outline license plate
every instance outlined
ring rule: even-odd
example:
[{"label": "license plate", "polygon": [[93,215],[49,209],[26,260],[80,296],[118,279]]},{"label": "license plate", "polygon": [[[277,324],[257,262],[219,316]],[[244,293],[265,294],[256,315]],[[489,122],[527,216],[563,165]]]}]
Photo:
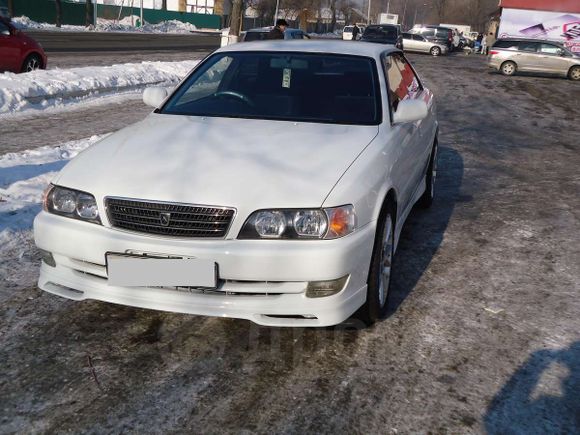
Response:
[{"label": "license plate", "polygon": [[138,255],[107,253],[106,258],[108,278],[108,284],[112,286],[137,287],[163,286],[172,287],[182,286],[186,287],[217,288],[217,265],[214,261],[192,258],[167,258]]}]

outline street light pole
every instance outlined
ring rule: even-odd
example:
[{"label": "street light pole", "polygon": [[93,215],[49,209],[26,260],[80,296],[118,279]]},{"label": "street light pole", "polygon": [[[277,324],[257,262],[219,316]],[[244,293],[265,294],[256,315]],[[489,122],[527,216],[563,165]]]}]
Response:
[{"label": "street light pole", "polygon": [[143,22],[143,0],[141,0],[140,3],[140,24],[142,29],[144,23]]},{"label": "street light pole", "polygon": [[390,6],[390,0],[388,0],[387,9],[386,13],[389,14]]}]

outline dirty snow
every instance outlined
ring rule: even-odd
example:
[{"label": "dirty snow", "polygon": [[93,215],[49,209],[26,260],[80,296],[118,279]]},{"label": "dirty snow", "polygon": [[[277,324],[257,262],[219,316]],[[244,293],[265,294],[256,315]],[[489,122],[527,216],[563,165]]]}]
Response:
[{"label": "dirty snow", "polygon": [[43,70],[35,71],[25,74],[4,73],[0,75],[0,114],[13,113],[31,109],[43,110],[49,107],[61,106],[74,101],[84,101],[105,95],[117,94],[121,91],[127,91],[139,89],[153,84],[173,85],[185,76],[199,61],[195,60],[175,62],[150,62],[119,64],[110,66],[93,66],[67,69]]},{"label": "dirty snow", "polygon": [[130,32],[153,33],[190,33],[198,30],[196,26],[192,24],[175,20],[164,21],[156,24],[152,24],[147,22],[141,27],[134,27],[139,20],[139,16],[128,16],[118,21],[114,20],[98,19],[96,29],[92,26],[66,25],[62,25],[60,29],[53,24],[37,22],[26,16],[12,18],[13,25],[22,30],[42,30],[75,32],[84,31],[111,32]]}]

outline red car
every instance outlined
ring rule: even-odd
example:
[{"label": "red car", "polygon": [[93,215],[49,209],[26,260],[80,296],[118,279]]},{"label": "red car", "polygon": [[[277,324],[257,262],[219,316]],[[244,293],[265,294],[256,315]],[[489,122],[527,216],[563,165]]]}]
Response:
[{"label": "red car", "polygon": [[17,73],[22,72],[26,72],[38,69],[45,69],[47,64],[47,58],[45,53],[41,46],[34,40],[16,28],[9,22],[5,19],[0,17],[0,72],[5,71],[9,71]]}]

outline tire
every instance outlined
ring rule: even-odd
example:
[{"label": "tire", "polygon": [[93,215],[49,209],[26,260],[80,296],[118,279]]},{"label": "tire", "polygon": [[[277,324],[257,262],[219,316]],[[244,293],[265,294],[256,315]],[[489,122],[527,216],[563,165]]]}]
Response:
[{"label": "tire", "polygon": [[438,166],[437,161],[438,143],[436,139],[433,147],[429,163],[425,177],[426,182],[426,186],[425,191],[418,201],[417,203],[419,207],[425,209],[430,208],[433,202],[435,184]]},{"label": "tire", "polygon": [[438,47],[432,47],[430,50],[430,54],[433,56],[440,56],[441,54],[441,49]]},{"label": "tire", "polygon": [[389,303],[389,299],[394,251],[394,237],[395,229],[394,208],[391,203],[387,203],[384,208],[378,221],[373,251],[367,284],[367,299],[365,303],[357,312],[355,316],[369,326],[386,315]]},{"label": "tire", "polygon": [[576,81],[580,81],[580,66],[575,66],[571,68],[568,74],[568,78],[571,80]]},{"label": "tire", "polygon": [[514,62],[508,61],[506,62],[505,62],[500,66],[500,70],[503,75],[508,76],[513,76],[517,71],[517,66]]},{"label": "tire", "polygon": [[38,54],[30,54],[25,60],[22,67],[22,72],[28,72],[43,68],[42,67],[42,60]]}]

